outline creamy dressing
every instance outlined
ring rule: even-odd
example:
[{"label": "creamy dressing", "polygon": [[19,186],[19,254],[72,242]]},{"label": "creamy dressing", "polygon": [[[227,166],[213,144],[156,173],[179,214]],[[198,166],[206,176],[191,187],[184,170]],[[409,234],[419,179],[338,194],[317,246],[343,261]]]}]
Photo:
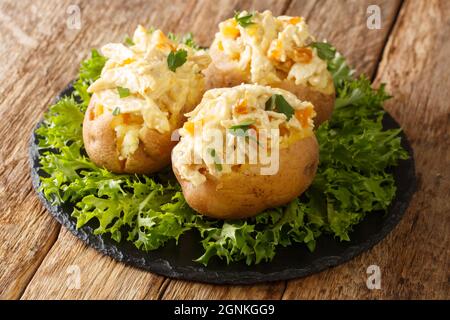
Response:
[{"label": "creamy dressing", "polygon": [[[119,43],[110,43],[102,47],[101,51],[107,60],[100,77],[88,88],[88,92],[92,93],[96,103],[101,105],[103,111],[113,113],[116,109],[120,115],[129,114],[142,117],[143,123],[138,127],[134,124],[120,123],[120,127],[114,127],[118,140],[122,141],[120,151],[122,157],[129,157],[139,146],[139,130],[144,126],[157,131],[162,134],[167,133],[174,129],[182,113],[191,108],[199,101],[204,90],[204,79],[201,71],[207,67],[210,62],[209,55],[203,50],[195,50],[190,47],[168,39],[160,30],[150,31],[139,25],[133,36],[133,45],[129,46]],[[167,59],[169,54],[180,49],[187,50],[187,61],[173,72],[169,69]],[[129,95],[121,98],[118,91],[118,87],[128,89]]]},{"label": "creamy dressing", "polygon": [[[312,135],[314,126],[313,119],[315,114],[313,105],[309,102],[302,102],[293,94],[284,90],[258,85],[243,84],[232,88],[225,88],[213,89],[206,92],[200,104],[191,112],[187,114],[188,120],[180,130],[181,139],[173,151],[173,163],[179,172],[182,178],[191,182],[195,185],[202,184],[206,179],[206,172],[216,177],[231,172],[234,164],[224,161],[227,156],[226,152],[227,148],[222,145],[217,146],[217,140],[209,139],[204,133],[215,131],[220,132],[223,143],[234,143],[233,136],[230,132],[230,127],[247,123],[258,133],[264,130],[270,134],[271,129],[279,130],[283,127],[285,132],[280,134],[279,147],[286,147],[293,142]],[[286,114],[276,111],[266,110],[266,102],[275,94],[282,95],[295,112],[288,121]],[[217,158],[222,159],[219,168],[208,150],[214,149]],[[248,144],[250,148],[258,148],[258,143],[263,143],[256,137],[257,143],[250,139]],[[194,160],[199,158],[200,162]]]},{"label": "creamy dressing", "polygon": [[[210,49],[226,57],[230,61],[236,62],[237,67],[248,76],[248,82],[266,85],[272,85],[285,79],[292,80],[298,85],[300,84],[312,87],[319,91],[326,93],[333,92],[332,80],[327,68],[327,63],[319,57],[315,48],[308,47],[315,40],[309,32],[308,26],[302,17],[294,17],[284,16],[274,17],[269,10],[262,13],[255,12],[251,18],[252,25],[244,26],[239,25],[234,17],[219,24],[219,30]],[[250,14],[245,11],[240,14],[241,17]]]}]

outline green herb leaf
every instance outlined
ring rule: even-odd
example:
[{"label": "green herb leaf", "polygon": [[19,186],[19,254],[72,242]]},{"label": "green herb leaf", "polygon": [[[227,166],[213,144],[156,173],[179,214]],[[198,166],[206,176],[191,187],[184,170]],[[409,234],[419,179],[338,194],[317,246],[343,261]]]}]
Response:
[{"label": "green herb leaf", "polygon": [[135,44],[132,39],[128,36],[126,36],[124,40],[124,43],[129,46],[134,46]]},{"label": "green herb leaf", "polygon": [[213,159],[215,166],[216,170],[220,172],[223,168],[219,158],[216,153],[216,150],[214,148],[210,148],[209,147],[208,152]]},{"label": "green herb leaf", "polygon": [[272,110],[285,114],[287,118],[287,120],[291,120],[290,119],[295,112],[295,111],[282,95],[278,94],[275,94],[267,100],[265,106],[266,110]]},{"label": "green herb leaf", "polygon": [[118,93],[120,98],[124,98],[129,96],[130,94],[130,90],[127,88],[121,87],[117,87]]},{"label": "green herb leaf", "polygon": [[183,65],[187,60],[187,51],[182,49],[180,49],[175,52],[172,51],[168,56],[167,60],[168,66],[171,71],[175,72],[177,68]]},{"label": "green herb leaf", "polygon": [[115,107],[112,113],[112,115],[116,116],[120,114],[121,112],[120,108],[119,107]]},{"label": "green herb leaf", "polygon": [[193,34],[194,33],[190,32],[186,34],[185,34],[182,39],[181,42],[190,47],[196,50],[197,50],[200,48],[197,44],[194,39]]},{"label": "green herb leaf", "polygon": [[233,135],[239,137],[246,137],[254,141],[259,145],[261,145],[257,138],[254,136],[249,134],[248,130],[250,129],[252,124],[254,124],[254,120],[249,120],[241,123],[237,125],[232,126],[228,128],[228,132]]},{"label": "green herb leaf", "polygon": [[247,131],[254,123],[254,121],[252,120],[248,120],[236,125],[234,125],[229,127],[229,131],[233,134],[233,132],[237,131],[238,130]]},{"label": "green herb leaf", "polygon": [[341,87],[345,81],[351,81],[354,71],[347,65],[344,57],[338,53],[334,47],[331,44],[322,42],[315,42],[310,46],[317,48],[319,57],[327,61],[328,66],[328,70],[332,73],[335,88]]},{"label": "green herb leaf", "polygon": [[178,42],[178,36],[175,34],[171,32],[170,31],[167,35],[168,39],[172,40],[170,41]]},{"label": "green herb leaf", "polygon": [[243,15],[240,12],[236,11],[234,17],[234,18],[239,25],[245,28],[255,23],[251,21],[253,14],[249,13],[245,15]]},{"label": "green herb leaf", "polygon": [[317,49],[317,53],[320,58],[324,60],[330,60],[334,58],[336,53],[336,49],[328,43],[324,42],[314,42],[310,44],[310,46]]}]

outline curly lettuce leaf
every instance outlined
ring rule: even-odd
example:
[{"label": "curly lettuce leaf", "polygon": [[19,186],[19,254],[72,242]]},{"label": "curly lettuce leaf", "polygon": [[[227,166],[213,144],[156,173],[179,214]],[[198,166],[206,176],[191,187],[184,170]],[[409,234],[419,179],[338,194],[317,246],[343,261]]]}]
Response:
[{"label": "curly lettuce leaf", "polygon": [[81,103],[82,109],[85,110],[89,104],[90,98],[91,95],[87,92],[87,90],[91,83],[98,79],[104,66],[106,62],[106,58],[99,53],[95,48],[91,52],[91,57],[85,60],[81,63],[79,75],[78,79],[73,85],[75,91],[75,95],[80,99]]}]

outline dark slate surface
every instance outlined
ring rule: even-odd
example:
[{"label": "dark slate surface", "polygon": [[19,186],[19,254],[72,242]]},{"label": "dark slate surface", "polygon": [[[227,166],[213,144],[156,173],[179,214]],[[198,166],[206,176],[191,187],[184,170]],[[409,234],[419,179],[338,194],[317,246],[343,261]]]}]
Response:
[{"label": "dark slate surface", "polygon": [[[38,190],[40,183],[39,177],[43,174],[39,167],[39,151],[37,145],[37,138],[33,131],[29,148],[32,183],[41,201],[56,220],[68,229],[76,236],[95,249],[121,262],[168,277],[181,279],[220,284],[249,284],[269,281],[286,280],[306,276],[343,263],[371,248],[389,234],[400,221],[416,189],[416,182],[413,152],[405,134],[401,134],[403,147],[410,153],[410,159],[401,161],[399,166],[393,169],[397,187],[397,194],[387,213],[375,212],[368,215],[353,231],[350,242],[340,242],[328,236],[324,235],[318,239],[316,250],[312,253],[308,251],[305,245],[295,245],[285,248],[279,248],[273,261],[249,267],[243,263],[235,263],[227,266],[225,261],[213,258],[207,268],[191,260],[202,255],[201,239],[195,231],[189,231],[180,238],[178,246],[174,242],[170,242],[163,248],[149,252],[138,251],[132,243],[124,241],[117,243],[106,236],[94,235],[95,222],[76,230],[76,221],[71,216],[73,206],[69,204],[62,206],[52,206]],[[400,127],[387,113],[384,120],[385,129]],[[57,98],[71,93],[73,89],[70,84]]]}]

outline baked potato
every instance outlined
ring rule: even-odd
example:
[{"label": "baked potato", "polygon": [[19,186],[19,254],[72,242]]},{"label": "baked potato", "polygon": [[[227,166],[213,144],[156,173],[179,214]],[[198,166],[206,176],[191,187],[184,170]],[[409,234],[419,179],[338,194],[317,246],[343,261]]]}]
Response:
[{"label": "baked potato", "polygon": [[317,49],[311,46],[313,39],[303,18],[286,16],[274,17],[270,11],[250,13],[244,11],[233,18],[220,23],[218,32],[210,48],[210,54],[212,62],[205,71],[207,89],[223,87],[230,87],[245,83],[252,83],[281,88],[293,92],[301,101],[309,101],[314,105],[317,116],[315,120],[316,126],[331,118],[335,100],[335,91],[332,77],[327,68],[327,62],[321,59],[318,55]]},{"label": "baked potato", "polygon": [[83,121],[83,137],[85,148],[90,159],[96,164],[116,173],[139,173],[146,174],[155,172],[170,164],[170,153],[176,142],[171,139],[173,131],[182,126],[185,118],[183,114],[191,110],[198,104],[205,90],[204,77],[202,72],[211,60],[203,50],[197,50],[167,38],[160,30],[151,31],[139,26],[135,32],[132,45],[128,46],[121,44],[107,44],[101,50],[107,61],[98,80],[92,83],[88,89],[92,96]]},{"label": "baked potato", "polygon": [[[313,180],[319,162],[318,144],[313,132],[314,106],[309,102],[303,102],[290,92],[281,89],[257,85],[243,84],[232,88],[213,89],[206,92],[202,101],[188,116],[188,120],[180,131],[181,139],[172,152],[172,168],[182,188],[183,195],[190,206],[201,214],[218,219],[233,219],[251,217],[269,208],[285,204],[293,200],[306,190]],[[244,161],[239,162],[235,156],[230,157],[229,153],[240,149],[229,142],[243,139],[247,151]],[[278,162],[277,170],[265,171],[269,164],[261,159],[263,151],[271,156],[270,166]],[[251,161],[250,152],[251,148],[255,148],[258,153],[257,161]],[[216,141],[222,141],[222,147]]]}]

